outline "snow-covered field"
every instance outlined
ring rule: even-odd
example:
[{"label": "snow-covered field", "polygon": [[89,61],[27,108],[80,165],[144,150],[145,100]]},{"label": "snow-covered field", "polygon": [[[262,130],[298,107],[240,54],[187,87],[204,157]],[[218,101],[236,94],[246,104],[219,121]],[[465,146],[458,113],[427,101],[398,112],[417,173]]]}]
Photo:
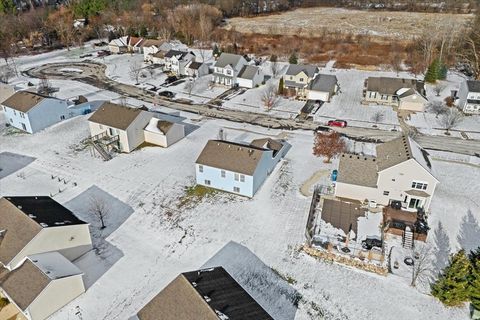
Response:
[{"label": "snow-covered field", "polygon": [[[70,207],[83,219],[90,221],[96,249],[75,262],[85,273],[87,292],[54,315],[52,319],[123,320],[133,315],[180,273],[222,262],[243,252],[247,255],[245,265],[251,266],[255,273],[265,275],[267,281],[280,281],[274,294],[297,291],[302,297],[295,313],[289,305],[278,319],[346,319],[400,320],[407,319],[468,319],[467,308],[447,309],[434,299],[409,286],[408,278],[395,275],[384,277],[317,260],[297,250],[304,240],[304,230],[311,199],[300,194],[300,187],[318,171],[330,171],[336,164],[326,164],[311,154],[313,137],[311,133],[298,131],[288,133],[220,120],[203,119],[197,116],[161,108],[165,112],[170,112],[195,128],[182,140],[169,148],[146,147],[129,154],[121,154],[106,163],[95,157],[79,142],[89,135],[86,115],[65,121],[33,135],[21,134],[0,134],[0,166],[5,162],[4,151],[31,158],[11,170],[12,174],[0,178],[0,195],[51,195],[58,201]],[[194,162],[208,139],[216,138],[220,128],[224,128],[229,140],[248,141],[259,136],[286,137],[293,147],[252,200],[228,194],[217,193],[199,201],[186,197],[185,188],[194,185]],[[480,167],[473,165],[433,161],[434,173],[441,181],[431,205],[431,235],[435,234],[440,220],[451,250],[456,249],[459,244],[470,247],[480,242],[478,223],[480,219]],[[338,70],[342,93],[319,110],[320,115],[366,122],[377,107],[356,106],[358,92],[347,92],[347,85],[363,86],[364,71]],[[82,94],[92,99],[118,98],[116,94],[70,81],[52,81],[60,90],[56,96],[70,97]],[[92,194],[106,200],[110,207],[106,230],[100,231],[98,222],[89,213],[87,200]],[[68,51],[46,54],[46,60],[30,57],[18,63],[22,68],[51,61],[66,60],[84,51]],[[271,288],[266,285],[253,290],[267,309],[276,307],[273,300],[268,298]],[[226,269],[238,275],[242,284],[248,288],[249,275],[227,263]],[[386,107],[380,107],[387,112],[388,125],[396,125],[396,118]],[[354,148],[369,153],[371,146],[349,144]],[[272,268],[288,282],[275,278],[265,266]],[[132,105],[142,105],[140,100],[128,100]],[[244,246],[241,250],[232,242]],[[447,252],[444,246],[437,251]]]}]

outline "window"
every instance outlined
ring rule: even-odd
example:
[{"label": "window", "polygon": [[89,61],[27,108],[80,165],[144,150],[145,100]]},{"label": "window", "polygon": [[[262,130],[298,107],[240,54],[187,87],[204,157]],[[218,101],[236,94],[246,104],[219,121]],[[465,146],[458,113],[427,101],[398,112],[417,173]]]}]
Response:
[{"label": "window", "polygon": [[60,120],[65,120],[65,116],[63,114],[61,117],[60,115]]},{"label": "window", "polygon": [[415,182],[416,181],[412,182],[412,188],[422,190],[426,190],[428,185],[427,183]]},{"label": "window", "polygon": [[419,199],[411,198],[409,204],[408,208],[414,209],[419,208],[421,205],[421,200]]},{"label": "window", "polygon": [[209,180],[204,180],[204,184],[208,186],[212,185],[211,184],[211,181]]},{"label": "window", "polygon": [[226,172],[223,170],[221,170],[221,177],[224,178],[226,177]]},{"label": "window", "polygon": [[386,196],[390,195],[389,194],[389,191],[383,191],[383,195]]},{"label": "window", "polygon": [[245,175],[241,174],[240,176],[240,180],[241,182],[245,182]]},{"label": "window", "polygon": [[293,80],[293,76],[290,76],[290,80]]},{"label": "window", "polygon": [[381,95],[381,100],[388,100],[388,95]]},{"label": "window", "polygon": [[376,92],[369,92],[369,98],[376,98]]},{"label": "window", "polygon": [[25,118],[25,114],[22,112],[20,112],[20,116],[21,118]]},{"label": "window", "polygon": [[9,119],[10,123],[14,123],[13,122],[12,118]]},{"label": "window", "polygon": [[304,78],[300,78],[299,80],[300,82],[304,82]]},{"label": "window", "polygon": [[233,190],[235,193],[240,193],[240,188],[238,187],[234,187]]},{"label": "window", "polygon": [[203,173],[203,165],[199,165],[198,169],[199,167],[199,172],[202,173]]},{"label": "window", "polygon": [[14,109],[13,111],[14,115],[16,115],[16,111]]},{"label": "window", "polygon": [[241,176],[237,173],[234,174],[234,179],[235,181],[239,181],[239,176]]},{"label": "window", "polygon": [[26,125],[23,123],[21,123],[23,130],[26,131]]},{"label": "window", "polygon": [[230,70],[226,70],[226,74],[228,75],[232,75],[232,71]]}]

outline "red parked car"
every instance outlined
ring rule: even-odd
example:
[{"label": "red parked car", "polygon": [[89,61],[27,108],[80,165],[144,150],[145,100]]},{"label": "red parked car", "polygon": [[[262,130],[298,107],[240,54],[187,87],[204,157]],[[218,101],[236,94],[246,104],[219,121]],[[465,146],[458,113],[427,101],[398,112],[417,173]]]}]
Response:
[{"label": "red parked car", "polygon": [[347,125],[347,121],[341,120],[335,119],[337,120],[331,120],[327,122],[328,126],[341,127],[346,127]]}]

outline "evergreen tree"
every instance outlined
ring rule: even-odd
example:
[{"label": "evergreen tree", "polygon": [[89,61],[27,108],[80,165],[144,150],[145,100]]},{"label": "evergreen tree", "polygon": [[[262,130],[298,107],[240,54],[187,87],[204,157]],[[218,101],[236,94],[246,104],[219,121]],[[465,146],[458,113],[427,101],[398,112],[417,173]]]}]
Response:
[{"label": "evergreen tree", "polygon": [[442,64],[440,67],[438,79],[441,80],[445,80],[447,76],[448,70],[446,66],[447,65]]},{"label": "evergreen tree", "polygon": [[213,55],[216,57],[220,56],[221,53],[217,45],[215,44],[213,48]]},{"label": "evergreen tree", "polygon": [[442,274],[436,282],[432,286],[432,295],[439,299],[444,304],[448,306],[458,306],[470,299],[470,290],[469,279],[472,268],[470,261],[464,251],[462,249],[451,258],[450,265],[445,268]]},{"label": "evergreen tree", "polygon": [[480,258],[479,258],[474,262],[472,261],[473,266],[470,278],[470,300],[472,305],[476,310],[480,310]]},{"label": "evergreen tree", "polygon": [[142,37],[144,37],[144,38],[148,36],[148,28],[147,30],[146,26],[142,25],[140,29],[139,35]]},{"label": "evergreen tree", "polygon": [[278,93],[279,95],[283,95],[284,93],[284,81],[283,77],[281,77],[279,82]]},{"label": "evergreen tree", "polygon": [[431,83],[437,82],[436,81],[438,78],[439,80],[440,72],[440,63],[438,59],[435,59],[430,65],[427,70],[427,72],[425,76],[425,81]]},{"label": "evergreen tree", "polygon": [[298,64],[298,58],[295,52],[293,52],[291,56],[289,58],[289,63],[292,64]]},{"label": "evergreen tree", "polygon": [[277,62],[278,58],[275,54],[272,54],[270,58],[270,62]]},{"label": "evergreen tree", "polygon": [[474,264],[478,261],[476,260],[480,260],[480,247],[479,247],[476,249],[471,251],[469,255],[470,260],[472,261],[472,265],[476,265]]}]

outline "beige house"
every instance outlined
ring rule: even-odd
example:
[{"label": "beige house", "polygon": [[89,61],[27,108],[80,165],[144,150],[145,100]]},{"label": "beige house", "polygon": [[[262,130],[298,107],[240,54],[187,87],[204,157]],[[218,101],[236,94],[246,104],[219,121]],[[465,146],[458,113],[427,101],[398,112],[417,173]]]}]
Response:
[{"label": "beige house", "polygon": [[118,54],[127,52],[128,50],[128,44],[129,40],[128,36],[124,36],[119,38],[111,40],[109,43],[108,47],[110,52],[114,54]]},{"label": "beige house", "polygon": [[72,261],[92,249],[92,244],[88,224],[78,219],[73,213],[51,198],[44,196],[24,197],[4,197],[0,199],[0,264],[10,270],[17,268],[27,256],[51,251],[57,251]]},{"label": "beige house", "polygon": [[376,149],[376,157],[370,156],[362,156],[350,154],[341,154],[335,191],[335,197],[374,202],[386,206],[392,204],[393,201],[400,203],[403,210],[416,212],[419,208],[428,211],[434,192],[439,181],[433,175],[431,171],[431,163],[428,153],[409,137],[406,136],[378,145]]},{"label": "beige house", "polygon": [[185,127],[181,124],[155,118],[151,118],[148,124],[144,130],[144,136],[145,142],[164,147],[168,147],[178,141],[182,139],[185,135]]},{"label": "beige house", "polygon": [[307,99],[307,87],[319,72],[318,67],[311,65],[294,64],[290,64],[284,76],[284,87],[285,95],[296,96],[300,99]]},{"label": "beige house", "polygon": [[152,117],[151,113],[137,108],[133,108],[108,102],[105,102],[89,118],[89,127],[92,140],[103,142],[107,148],[113,147],[118,149],[119,151],[128,153],[132,151],[145,141],[143,130],[149,122]]},{"label": "beige house", "polygon": [[195,319],[202,320],[239,319],[271,320],[273,319],[221,266],[209,269],[187,272],[179,275],[145,306],[137,313],[137,319],[142,320],[191,320]]},{"label": "beige house", "polygon": [[365,86],[363,92],[363,103],[373,103],[395,107],[398,107],[399,110],[404,110],[416,112],[422,112],[425,110],[427,102],[426,93],[424,82],[412,79],[381,77],[370,77],[365,80]]},{"label": "beige house", "polygon": [[5,271],[0,274],[0,290],[4,296],[8,298],[27,319],[34,320],[44,320],[80,295],[85,292],[85,289],[82,277],[84,273],[62,255],[57,252],[47,252],[28,256],[19,267],[12,271]]}]

